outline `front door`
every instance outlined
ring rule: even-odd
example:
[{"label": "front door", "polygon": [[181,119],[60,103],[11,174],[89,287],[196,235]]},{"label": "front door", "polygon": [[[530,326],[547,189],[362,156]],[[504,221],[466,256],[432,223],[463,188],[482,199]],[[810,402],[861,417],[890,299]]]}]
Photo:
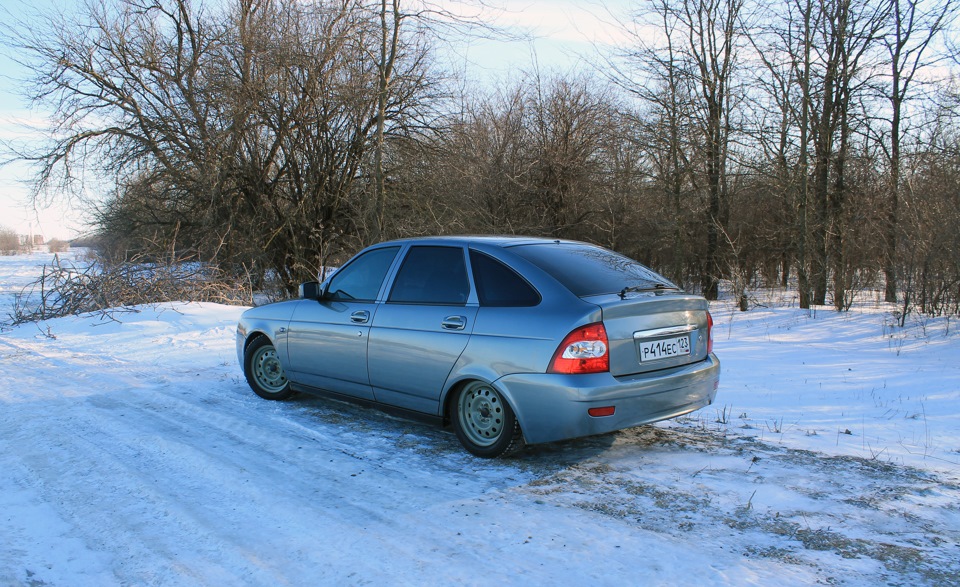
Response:
[{"label": "front door", "polygon": [[288,328],[288,375],[291,380],[317,388],[365,399],[374,399],[367,370],[367,348],[371,324],[379,306],[377,300],[385,277],[399,250],[398,246],[370,250],[353,259],[331,278],[326,295],[322,300],[303,300],[296,308]]}]

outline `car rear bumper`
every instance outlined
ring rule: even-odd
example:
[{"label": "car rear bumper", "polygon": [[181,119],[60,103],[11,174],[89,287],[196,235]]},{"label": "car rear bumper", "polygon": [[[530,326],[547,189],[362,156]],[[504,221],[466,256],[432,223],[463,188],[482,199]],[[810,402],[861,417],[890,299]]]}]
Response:
[{"label": "car rear bumper", "polygon": [[[513,406],[527,443],[533,444],[604,433],[680,416],[711,404],[715,397],[719,381],[720,365],[716,356],[711,354],[704,360],[694,364],[624,377],[614,377],[608,373],[581,375],[543,374],[515,374],[500,378],[494,384]],[[616,411],[612,416],[592,417],[587,409],[614,406]]]}]

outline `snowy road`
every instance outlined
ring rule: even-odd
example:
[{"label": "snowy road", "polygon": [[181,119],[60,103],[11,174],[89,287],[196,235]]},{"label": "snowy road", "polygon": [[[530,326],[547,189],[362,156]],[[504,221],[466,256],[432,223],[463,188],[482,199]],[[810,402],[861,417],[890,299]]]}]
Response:
[{"label": "snowy road", "polygon": [[[240,309],[208,304],[172,304],[114,315],[61,319],[0,333],[0,585],[415,585],[590,584],[811,585],[954,585],[960,572],[960,475],[954,463],[960,446],[950,445],[960,427],[956,410],[927,425],[948,444],[930,461],[857,455],[827,432],[853,417],[879,442],[910,447],[886,435],[892,419],[875,416],[876,399],[852,397],[833,422],[824,413],[806,421],[786,400],[757,390],[791,385],[746,368],[758,322],[730,326],[730,336],[718,337],[718,351],[731,367],[715,406],[681,422],[531,448],[513,459],[489,462],[466,455],[452,433],[352,405],[306,397],[283,403],[264,402],[248,389],[236,364],[232,335]],[[906,359],[888,371],[924,378],[928,361],[952,360],[960,346],[959,338],[951,337],[911,354],[909,343],[896,351]],[[931,411],[957,405],[956,382],[949,370],[930,379],[947,399],[924,398]],[[796,425],[794,431],[758,434],[766,411]],[[837,324],[798,321],[795,327],[835,332]],[[805,373],[828,381],[834,366],[823,365]],[[796,313],[786,309],[762,319],[767,327]],[[724,424],[724,385],[736,413]],[[851,322],[864,327],[877,316],[865,315]],[[917,418],[901,418],[906,426],[917,425]]]}]

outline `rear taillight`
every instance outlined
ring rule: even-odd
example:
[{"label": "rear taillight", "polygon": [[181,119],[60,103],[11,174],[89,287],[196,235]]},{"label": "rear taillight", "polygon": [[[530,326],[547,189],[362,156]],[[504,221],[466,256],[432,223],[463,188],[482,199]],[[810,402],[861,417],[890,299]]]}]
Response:
[{"label": "rear taillight", "polygon": [[707,315],[707,352],[708,354],[712,353],[713,349],[713,333],[712,331],[714,323],[713,319],[711,315],[708,310]]},{"label": "rear taillight", "polygon": [[604,372],[609,371],[609,359],[607,334],[602,323],[596,322],[576,329],[567,335],[556,351],[547,372],[552,373],[575,374]]}]

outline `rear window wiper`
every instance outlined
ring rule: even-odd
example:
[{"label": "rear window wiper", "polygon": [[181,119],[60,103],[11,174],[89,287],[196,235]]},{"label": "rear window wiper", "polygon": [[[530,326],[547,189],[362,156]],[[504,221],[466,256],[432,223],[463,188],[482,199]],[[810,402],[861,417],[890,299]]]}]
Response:
[{"label": "rear window wiper", "polygon": [[662,283],[654,283],[656,284],[640,286],[640,285],[624,287],[619,293],[620,299],[626,299],[627,293],[635,292],[639,293],[644,292],[672,290],[678,290],[676,287]]}]

